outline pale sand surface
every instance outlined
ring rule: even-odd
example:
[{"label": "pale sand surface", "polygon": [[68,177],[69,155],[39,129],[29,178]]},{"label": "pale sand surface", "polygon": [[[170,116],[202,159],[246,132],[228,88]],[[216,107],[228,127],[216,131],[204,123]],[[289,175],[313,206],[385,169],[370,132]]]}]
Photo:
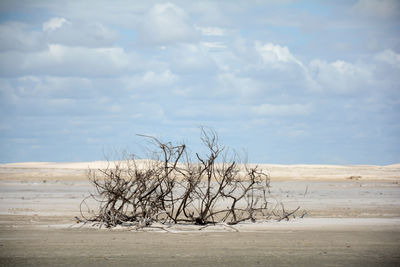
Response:
[{"label": "pale sand surface", "polygon": [[[244,223],[231,228],[223,225],[211,226],[201,230],[198,226],[173,226],[166,229],[170,232],[157,228],[150,232],[140,233],[123,228],[110,230],[77,225],[73,216],[79,216],[79,203],[92,189],[85,176],[86,167],[97,168],[105,167],[105,162],[88,163],[24,163],[0,165],[0,266],[22,265],[27,266],[130,266],[324,266],[400,266],[400,165],[384,166],[282,165],[261,165],[271,174],[271,194],[285,203],[288,210],[301,206],[301,212],[306,211],[307,216],[287,222],[262,222],[254,224]],[[346,179],[352,176],[361,176],[361,179]]]},{"label": "pale sand surface", "polygon": [[[385,180],[400,181],[400,164],[389,165],[385,166],[365,165],[346,166],[336,165],[288,165],[266,164],[257,164],[260,168],[266,171],[270,174],[272,180],[332,180],[344,180],[352,177],[357,179],[360,178],[364,180]],[[106,168],[108,166],[113,166],[113,162],[101,161],[95,161],[93,162],[69,162],[65,163],[43,162],[32,162],[18,163],[0,164],[0,180],[17,179],[33,180],[37,179],[58,180],[56,179],[69,180],[86,180],[86,175],[89,168],[92,169]],[[255,164],[249,164],[249,166],[255,166]]]}]

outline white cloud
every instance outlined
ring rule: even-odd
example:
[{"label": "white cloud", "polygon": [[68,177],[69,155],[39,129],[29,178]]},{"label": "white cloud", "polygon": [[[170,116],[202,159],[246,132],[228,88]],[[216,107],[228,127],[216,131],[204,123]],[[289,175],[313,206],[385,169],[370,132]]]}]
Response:
[{"label": "white cloud", "polygon": [[174,72],[179,73],[194,73],[203,74],[212,73],[216,71],[216,66],[209,52],[209,48],[202,45],[196,44],[180,44],[175,47],[171,49],[167,57],[168,62]]},{"label": "white cloud", "polygon": [[225,34],[225,30],[223,28],[215,27],[196,27],[196,29],[200,30],[203,35],[208,36],[224,36]]},{"label": "white cloud", "polygon": [[277,44],[269,43],[263,43],[257,40],[252,47],[248,47],[245,43],[237,43],[237,54],[248,60],[240,64],[246,67],[241,67],[241,70],[246,72],[249,76],[256,77],[264,81],[267,87],[284,88],[287,90],[291,90],[294,88],[301,90],[307,88],[311,91],[315,91],[318,87],[310,74],[309,70],[302,61],[292,54],[288,47]]},{"label": "white cloud", "polygon": [[359,90],[364,89],[371,81],[372,75],[366,67],[341,60],[339,60],[329,63],[325,61],[319,60],[313,60],[310,64],[310,72],[313,79],[321,87],[323,91],[329,91],[343,93],[352,93]]},{"label": "white cloud", "polygon": [[255,95],[260,92],[261,88],[261,84],[257,81],[246,77],[239,77],[231,73],[222,73],[217,75],[217,88],[216,90],[217,94],[222,95],[233,97],[241,97],[241,101],[244,98],[251,98]]},{"label": "white cloud", "polygon": [[277,66],[281,66],[282,65],[277,65],[275,64],[283,63],[295,63],[302,67],[303,67],[303,64],[297,59],[292,55],[288,48],[289,47],[277,45],[270,43],[264,44],[264,45],[259,42],[255,42],[255,48],[257,52],[259,52],[262,57],[263,61],[268,64],[274,64]]},{"label": "white cloud", "polygon": [[47,63],[49,67],[54,66],[62,68],[67,66],[69,71],[77,72],[74,67],[85,73],[91,73],[96,74],[96,71],[99,71],[99,75],[104,75],[108,76],[107,73],[110,75],[115,74],[131,67],[133,62],[130,61],[129,55],[125,53],[124,49],[119,47],[90,49],[81,47],[74,48],[60,45],[49,45],[49,50],[45,53],[38,55],[35,61],[28,63],[41,65],[40,59],[42,58],[46,60],[43,65]]},{"label": "white cloud", "polygon": [[75,21],[73,22],[65,22],[58,27],[54,27],[46,31],[47,42],[50,44],[58,44],[70,46],[98,47],[108,47],[112,46],[115,42],[117,38],[117,34],[109,28],[100,23],[96,23],[92,22],[88,23],[79,21]]},{"label": "white cloud", "polygon": [[142,74],[138,74],[134,76],[125,77],[122,79],[125,86],[129,89],[146,89],[151,88],[155,90],[159,90],[164,91],[166,87],[168,87],[178,82],[180,78],[169,70],[165,70],[160,72],[151,71],[147,71]]},{"label": "white cloud", "polygon": [[42,77],[36,76],[23,76],[18,78],[16,82],[16,92],[20,97],[31,98],[29,97],[50,98],[86,98],[95,96],[94,91],[93,85],[93,81],[89,79],[85,78],[75,77],[64,77],[46,76]]},{"label": "white cloud", "polygon": [[156,73],[152,71],[149,71],[145,73],[143,77],[143,81],[146,83],[149,83],[161,85],[169,85],[174,83],[178,81],[179,80],[178,76],[177,76],[169,71],[170,70],[167,70],[160,73]]},{"label": "white cloud", "polygon": [[259,42],[255,42],[255,47],[256,51],[260,54],[262,58],[264,63],[271,67],[276,68],[281,70],[288,69],[289,65],[294,64],[301,68],[305,73],[307,77],[307,71],[302,62],[290,53],[289,48],[285,46],[276,45],[271,43],[263,44]]},{"label": "white cloud", "polygon": [[144,18],[144,21],[139,29],[139,35],[142,41],[146,43],[159,44],[168,44],[180,42],[189,42],[197,39],[198,35],[197,31],[190,22],[189,17],[184,10],[171,3],[167,3],[163,4],[156,4],[151,8]]},{"label": "white cloud", "polygon": [[398,68],[400,68],[400,54],[397,53],[391,50],[386,50],[384,51],[379,53],[374,57],[379,61],[381,61],[392,65]]},{"label": "white cloud", "polygon": [[118,36],[114,31],[100,23],[88,23],[80,21],[70,22],[63,18],[54,18],[42,24],[43,26],[43,31],[39,31],[32,27],[32,25],[16,22],[7,22],[0,25],[0,51],[17,51],[28,52],[46,50],[49,44],[57,44],[69,46],[98,47],[108,47],[113,46]]},{"label": "white cloud", "polygon": [[209,48],[214,49],[223,49],[227,47],[226,45],[220,42],[202,42],[202,46],[203,45]]},{"label": "white cloud", "polygon": [[55,17],[49,20],[45,22],[44,22],[42,27],[43,31],[51,31],[59,28],[63,26],[64,24],[69,23],[65,18]]},{"label": "white cloud", "polygon": [[311,105],[298,104],[284,105],[262,104],[261,105],[255,106],[251,108],[252,112],[258,115],[273,116],[285,116],[308,115],[310,114],[312,110],[310,106]]},{"label": "white cloud", "polygon": [[[347,153],[350,161],[355,158],[351,151],[364,151],[368,144],[377,143],[383,152],[376,151],[370,155],[388,155],[381,142],[386,142],[386,148],[398,143],[398,92],[400,60],[397,47],[399,32],[395,19],[398,5],[391,1],[360,1],[352,14],[348,11],[356,1],[335,3],[316,3],[311,9],[309,4],[297,3],[282,5],[280,1],[253,1],[249,2],[227,1],[135,1],[116,0],[109,4],[106,0],[89,1],[9,1],[1,7],[13,5],[18,7],[9,11],[12,18],[23,22],[0,22],[0,111],[3,116],[0,125],[3,136],[39,135],[42,150],[58,146],[52,140],[66,137],[82,140],[94,140],[100,144],[128,143],[130,134],[138,132],[173,135],[190,139],[198,135],[198,131],[193,132],[178,130],[199,125],[211,125],[219,131],[223,128],[235,147],[247,146],[264,158],[266,147],[272,147],[271,154],[277,155],[276,162],[287,156],[294,138],[306,138],[296,145],[300,161],[324,161],[321,143],[348,140],[351,146],[342,147],[333,145],[331,150],[336,154]],[[80,140],[64,147],[72,155],[85,153],[91,157],[102,156],[91,151]],[[352,139],[357,132],[365,133],[367,142],[353,145]],[[4,139],[3,146],[9,146],[9,151],[25,150],[25,146],[17,146]],[[383,129],[379,139],[371,139],[371,124],[376,125],[373,129]],[[368,43],[371,38],[379,44],[373,50],[369,50]],[[41,159],[32,154],[27,157],[14,157],[19,160]],[[75,117],[82,121],[79,126],[67,122]],[[288,144],[289,148],[273,148],[276,143]],[[7,161],[12,160],[6,152],[0,160]],[[311,145],[316,152],[307,157]],[[44,158],[52,153],[41,152]],[[345,133],[337,129],[348,128]],[[68,160],[64,155],[57,159]]]},{"label": "white cloud", "polygon": [[339,60],[329,64],[339,73],[343,75],[348,75],[352,76],[357,74],[358,73],[362,73],[363,71],[362,69],[358,68],[354,65],[350,63],[340,60]]},{"label": "white cloud", "polygon": [[121,47],[100,48],[72,47],[52,44],[54,45],[49,45],[48,50],[36,53],[0,53],[0,73],[3,75],[25,75],[37,75],[74,76],[85,77],[90,76],[101,77],[120,76],[126,73],[134,72],[141,69],[144,69],[148,66],[140,60],[138,55],[132,52],[128,53]]},{"label": "white cloud", "polygon": [[286,62],[293,61],[294,58],[287,47],[282,47],[278,45],[275,45],[271,43],[266,43],[268,44],[263,45],[259,42],[256,42],[255,46],[256,50],[260,53],[262,57],[267,63],[279,61],[282,62]]},{"label": "white cloud", "polygon": [[262,69],[275,69],[283,73],[271,73],[273,79],[281,77],[284,77],[285,80],[297,80],[298,82],[302,82],[306,81],[308,87],[313,88],[315,87],[315,83],[311,77],[308,70],[303,63],[294,56],[290,51],[288,47],[270,43],[263,44],[257,41],[255,44],[255,49],[261,56],[263,63]]}]

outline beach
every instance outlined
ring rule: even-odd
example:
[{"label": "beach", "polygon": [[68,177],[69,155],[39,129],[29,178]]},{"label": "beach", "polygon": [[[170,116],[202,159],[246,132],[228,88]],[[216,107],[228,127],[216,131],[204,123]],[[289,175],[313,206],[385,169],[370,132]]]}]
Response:
[{"label": "beach", "polygon": [[288,221],[259,221],[255,223],[245,222],[231,227],[223,224],[205,227],[190,225],[171,225],[145,230],[136,231],[127,227],[108,229],[84,225],[75,219],[80,216],[80,202],[94,190],[86,177],[88,168],[94,169],[107,167],[107,161],[72,163],[26,163],[0,164],[0,264],[6,266],[22,265],[27,266],[67,266],[71,265],[86,266],[124,266],[128,265],[141,266],[286,266],[399,266],[400,259],[400,165],[380,166],[282,165],[258,164],[271,176],[271,197],[281,200],[287,210],[293,210],[300,206],[299,212]]}]

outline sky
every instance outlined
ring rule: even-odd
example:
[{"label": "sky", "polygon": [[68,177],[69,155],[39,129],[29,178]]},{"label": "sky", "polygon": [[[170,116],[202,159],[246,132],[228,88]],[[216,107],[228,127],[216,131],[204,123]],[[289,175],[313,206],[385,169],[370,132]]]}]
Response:
[{"label": "sky", "polygon": [[210,1],[0,1],[0,162],[51,161],[61,162],[102,160],[105,156],[125,150],[140,155],[147,141],[135,134],[153,135],[163,141],[186,142],[193,152],[200,149],[200,126],[215,128],[222,144],[247,155],[248,162],[291,164],[369,164],[386,165],[400,162],[400,0],[323,1],[238,1],[232,0]]}]

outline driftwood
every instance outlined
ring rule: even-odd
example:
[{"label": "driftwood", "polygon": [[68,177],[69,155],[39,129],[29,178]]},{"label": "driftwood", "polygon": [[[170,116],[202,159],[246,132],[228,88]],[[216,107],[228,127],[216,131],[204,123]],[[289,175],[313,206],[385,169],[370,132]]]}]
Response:
[{"label": "driftwood", "polygon": [[[147,138],[155,148],[152,152],[152,160],[139,161],[135,156],[124,156],[123,160],[110,165],[104,169],[87,171],[89,179],[96,191],[82,201],[80,208],[82,218],[78,218],[79,221],[98,223],[107,227],[113,227],[119,225],[129,225],[138,229],[151,226],[153,222],[165,223],[187,223],[200,225],[219,224],[231,226],[244,221],[252,221],[275,218],[279,221],[284,219],[288,220],[299,208],[291,212],[286,212],[282,204],[282,209],[278,213],[278,202],[274,207],[268,200],[270,185],[270,176],[256,166],[249,169],[245,163],[241,169],[238,164],[238,155],[219,145],[217,135],[213,130],[203,129],[201,140],[208,152],[204,154],[194,153],[195,160],[191,159],[185,144],[174,145],[170,142],[164,143],[152,136],[141,136]],[[88,198],[95,200],[100,206],[95,212],[91,210],[87,202]]]}]

